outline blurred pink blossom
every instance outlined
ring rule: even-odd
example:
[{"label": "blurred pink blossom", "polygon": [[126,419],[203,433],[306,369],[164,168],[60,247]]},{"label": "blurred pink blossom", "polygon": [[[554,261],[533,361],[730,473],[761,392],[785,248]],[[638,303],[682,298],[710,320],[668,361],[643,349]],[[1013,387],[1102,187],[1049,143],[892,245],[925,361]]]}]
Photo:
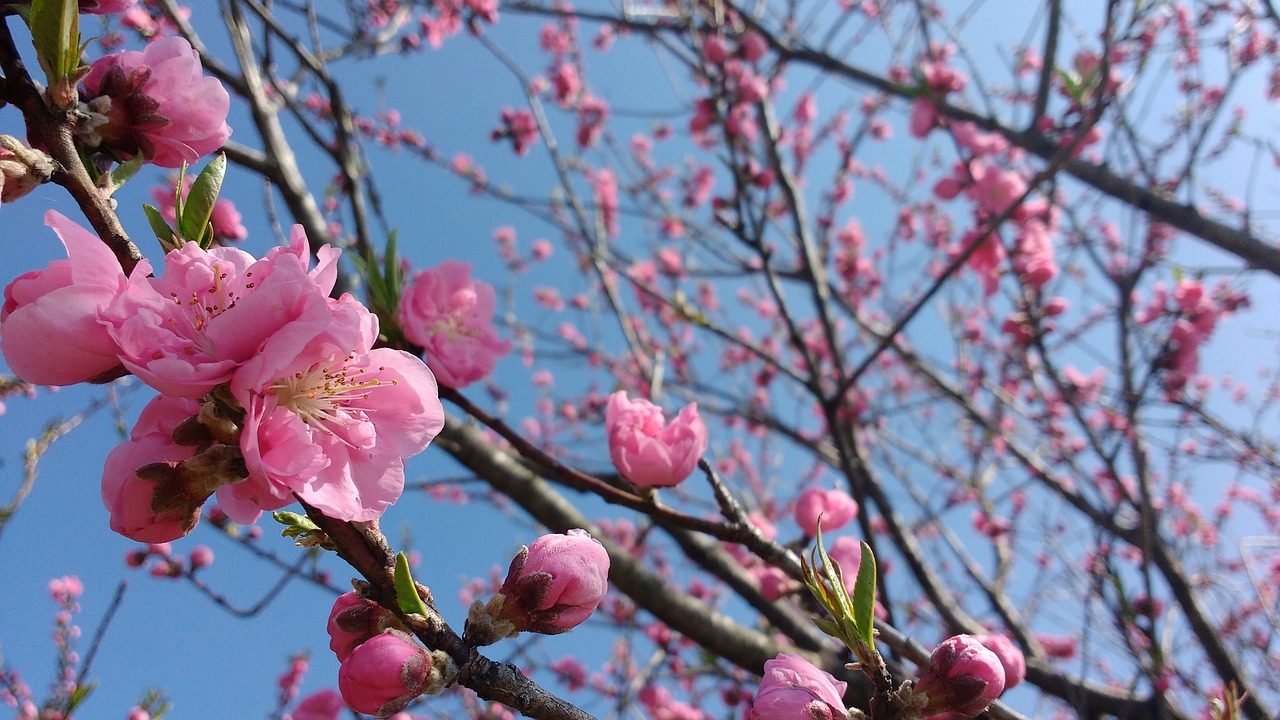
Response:
[{"label": "blurred pink blossom", "polygon": [[435,374],[440,383],[447,387],[462,388],[489,375],[493,371],[498,359],[510,351],[510,343],[499,338],[491,320],[497,306],[493,286],[470,277],[471,265],[447,260],[438,266],[421,271],[411,278],[404,291],[399,308],[399,319],[405,335],[410,341],[422,347],[427,364]]}]

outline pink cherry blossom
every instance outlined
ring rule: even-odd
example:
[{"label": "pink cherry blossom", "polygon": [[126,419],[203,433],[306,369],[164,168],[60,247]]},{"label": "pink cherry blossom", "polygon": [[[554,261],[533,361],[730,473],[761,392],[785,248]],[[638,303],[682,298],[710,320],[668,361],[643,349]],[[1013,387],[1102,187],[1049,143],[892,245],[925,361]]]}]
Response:
[{"label": "pink cherry blossom", "polygon": [[332,300],[328,296],[336,276],[337,249],[321,250],[319,266],[308,273],[309,251],[300,227],[295,227],[290,248],[274,248],[262,261],[234,248],[203,249],[191,242],[166,255],[162,277],[153,277],[148,261],[141,262],[130,277],[125,291],[101,314],[118,346],[123,365],[145,382],[163,393],[196,398],[229,379],[244,362],[270,362],[272,358],[298,355],[306,345],[328,337],[330,349],[346,351],[362,343],[362,338],[376,334],[374,317],[354,301]]},{"label": "pink cherry blossom", "polygon": [[606,407],[606,429],[611,459],[624,478],[639,487],[673,487],[690,476],[707,447],[707,429],[698,415],[696,403],[687,404],[669,424],[665,420],[661,408],[643,399],[629,400],[624,390],[611,394]]},{"label": "pink cherry blossom", "polygon": [[584,530],[574,529],[565,534],[548,534],[538,538],[514,558],[500,592],[506,598],[501,615],[514,623],[517,630],[551,634],[563,633],[582,623],[594,612],[608,590],[609,557],[602,545]]},{"label": "pink cherry blossom", "polygon": [[348,708],[339,691],[332,688],[324,688],[313,693],[302,699],[292,713],[285,716],[284,720],[339,720],[343,711]]},{"label": "pink cherry blossom", "polygon": [[399,318],[405,336],[412,342],[422,347],[426,361],[442,385],[454,388],[462,388],[489,375],[493,370],[498,359],[510,351],[510,343],[498,337],[492,319],[496,306],[496,297],[492,285],[470,278],[471,265],[449,260],[418,273],[407,284],[400,303]]},{"label": "pink cherry blossom", "polygon": [[158,486],[155,481],[137,476],[136,470],[153,463],[166,463],[172,466],[194,456],[196,447],[176,445],[169,435],[177,425],[200,411],[201,404],[197,401],[181,397],[161,396],[154,399],[145,407],[131,432],[130,439],[118,446],[106,458],[102,481],[102,499],[110,515],[110,526],[114,531],[139,542],[163,543],[177,539],[189,533],[198,521],[200,508],[209,493],[204,491],[203,497],[190,498],[188,503],[158,511],[154,509]]},{"label": "pink cherry blossom", "polygon": [[247,412],[240,445],[250,475],[246,481],[218,489],[219,504],[234,521],[251,523],[261,510],[277,509],[291,502],[294,493],[331,517],[351,521],[375,520],[399,497],[404,485],[404,460],[423,451],[443,427],[444,415],[432,374],[418,358],[402,351],[385,348],[370,350],[377,328],[359,344],[335,353],[330,336],[318,336],[298,354],[263,352],[237,372],[231,383],[231,391]]},{"label": "pink cherry blossom", "polygon": [[970,635],[958,635],[947,639],[937,647],[931,655],[929,666],[915,686],[916,691],[927,696],[927,704],[924,711],[925,716],[951,711],[965,717],[973,717],[983,712],[1003,692],[1005,685],[1004,667],[995,653],[983,646],[978,638]]},{"label": "pink cherry blossom", "polygon": [[750,720],[844,720],[848,714],[842,700],[848,683],[838,681],[830,674],[814,666],[799,656],[783,653],[765,663],[763,676],[748,716]]},{"label": "pink cherry blossom", "polygon": [[820,488],[810,488],[803,492],[797,502],[795,510],[795,520],[802,530],[810,537],[816,536],[820,517],[824,530],[835,530],[841,528],[857,516],[858,504],[848,493],[837,489],[827,490]]},{"label": "pink cherry blossom", "polygon": [[98,315],[124,288],[126,280],[114,255],[98,237],[54,211],[47,211],[44,221],[59,237],[68,253],[68,259],[55,261],[42,270],[28,272],[15,279],[4,289],[4,303],[0,311],[0,348],[9,367],[16,375],[27,382],[44,385],[69,385],[89,380],[119,365],[116,345],[107,329],[98,322]]},{"label": "pink cherry blossom", "polygon": [[98,141],[126,158],[140,151],[148,162],[164,167],[179,167],[184,161],[191,163],[223,146],[232,131],[226,122],[230,106],[229,95],[216,78],[204,76],[199,56],[186,40],[180,37],[168,37],[151,42],[141,51],[124,51],[103,57],[94,62],[84,81],[85,94],[89,99],[89,109],[105,118],[105,122],[95,128],[89,142]]},{"label": "pink cherry blossom", "polygon": [[372,638],[358,647],[342,662],[338,675],[339,688],[343,699],[352,709],[362,713],[383,717],[399,711],[420,694],[432,667],[431,656],[404,633],[389,631]]}]

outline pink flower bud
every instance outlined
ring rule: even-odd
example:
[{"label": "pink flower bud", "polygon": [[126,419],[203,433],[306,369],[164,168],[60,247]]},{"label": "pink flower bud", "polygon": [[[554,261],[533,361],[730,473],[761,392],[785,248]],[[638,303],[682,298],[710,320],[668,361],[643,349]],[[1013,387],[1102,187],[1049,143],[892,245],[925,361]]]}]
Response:
[{"label": "pink flower bud", "polygon": [[80,0],[79,5],[79,13],[99,15],[121,13],[130,9],[136,5],[137,0]]},{"label": "pink flower bud", "polygon": [[973,717],[984,711],[1003,691],[1005,684],[1004,668],[997,656],[981,644],[978,638],[970,635],[957,635],[945,640],[932,653],[929,666],[915,686],[916,691],[927,696],[927,704],[922,712],[926,716],[950,712],[967,717]]},{"label": "pink flower bud", "polygon": [[848,684],[836,680],[832,675],[814,666],[799,656],[783,653],[765,663],[763,677],[748,716],[750,720],[844,720],[848,715],[842,697]]},{"label": "pink flower bud", "polygon": [[724,41],[718,36],[713,35],[706,38],[703,44],[703,56],[706,61],[713,65],[720,65],[724,63],[727,57],[727,50]]},{"label": "pink flower bud", "polygon": [[199,401],[168,396],[159,396],[151,401],[144,409],[128,440],[112,450],[105,460],[102,483],[102,498],[110,514],[110,526],[116,532],[140,542],[163,543],[182,537],[193,529],[199,518],[200,507],[209,494],[202,489],[189,495],[181,483],[158,483],[147,469],[169,469],[193,456],[195,447],[176,445],[170,438],[172,428],[201,409]]},{"label": "pink flower bud", "polygon": [[330,613],[327,629],[331,638],[330,647],[340,661],[345,660],[358,645],[381,633],[390,626],[385,622],[392,616],[387,610],[353,592],[348,592],[337,598]]},{"label": "pink flower bud", "polygon": [[1026,669],[1025,657],[1020,649],[1006,635],[981,635],[976,637],[982,645],[996,655],[1005,671],[1005,682],[1004,689],[1010,689],[1025,679]]},{"label": "pink flower bud", "polygon": [[740,41],[740,49],[743,57],[750,62],[755,62],[762,58],[768,51],[768,42],[760,33],[750,32],[744,35]]},{"label": "pink flower bud", "polygon": [[857,502],[847,493],[839,489],[827,490],[819,488],[811,488],[802,492],[795,509],[795,519],[798,526],[810,537],[816,536],[820,516],[823,530],[831,531],[842,527],[856,517],[859,509]]},{"label": "pink flower bud", "polygon": [[208,546],[200,545],[192,549],[189,558],[190,565],[193,570],[211,565],[214,560],[214,553]]},{"label": "pink flower bud", "polygon": [[499,592],[505,599],[501,615],[513,623],[517,630],[551,634],[563,633],[584,622],[595,610],[608,590],[607,577],[610,563],[608,555],[602,545],[582,529],[574,529],[565,534],[548,534],[537,539],[513,559],[507,576]]},{"label": "pink flower bud", "polygon": [[698,415],[696,403],[691,403],[682,408],[675,419],[666,424],[661,408],[643,399],[629,400],[623,390],[610,395],[606,409],[606,426],[610,455],[616,468],[627,480],[640,487],[672,487],[689,477],[707,446],[707,430]]},{"label": "pink flower bud", "polygon": [[345,702],[357,712],[385,717],[401,710],[421,693],[431,668],[431,656],[426,650],[412,641],[406,634],[395,631],[388,631],[368,640],[354,649],[341,664],[338,676],[339,689]]}]

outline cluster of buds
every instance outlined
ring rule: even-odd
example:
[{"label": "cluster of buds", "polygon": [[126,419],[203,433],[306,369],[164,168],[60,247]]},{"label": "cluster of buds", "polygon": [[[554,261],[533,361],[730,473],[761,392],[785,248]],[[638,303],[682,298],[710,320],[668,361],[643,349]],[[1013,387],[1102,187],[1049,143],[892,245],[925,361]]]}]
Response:
[{"label": "cluster of buds", "polygon": [[397,713],[422,694],[439,694],[457,676],[457,667],[444,651],[430,651],[420,645],[391,612],[353,591],[340,596],[333,606],[328,623],[330,646],[341,663],[338,676],[339,690],[344,701],[354,710],[381,718]]}]

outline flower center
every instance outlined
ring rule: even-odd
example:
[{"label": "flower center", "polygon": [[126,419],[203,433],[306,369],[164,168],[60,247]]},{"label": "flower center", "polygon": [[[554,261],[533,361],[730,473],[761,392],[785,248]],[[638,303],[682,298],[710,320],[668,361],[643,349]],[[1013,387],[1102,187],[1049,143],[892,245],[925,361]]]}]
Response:
[{"label": "flower center", "polygon": [[[267,389],[275,393],[280,406],[287,408],[308,424],[327,433],[333,433],[332,425],[347,427],[353,420],[360,421],[364,415],[377,412],[377,408],[366,403],[371,390],[388,383],[369,375],[371,368],[349,365],[355,356],[349,355],[333,365],[318,363],[305,370],[280,378]],[[399,381],[392,379],[389,384],[394,385]]]}]

